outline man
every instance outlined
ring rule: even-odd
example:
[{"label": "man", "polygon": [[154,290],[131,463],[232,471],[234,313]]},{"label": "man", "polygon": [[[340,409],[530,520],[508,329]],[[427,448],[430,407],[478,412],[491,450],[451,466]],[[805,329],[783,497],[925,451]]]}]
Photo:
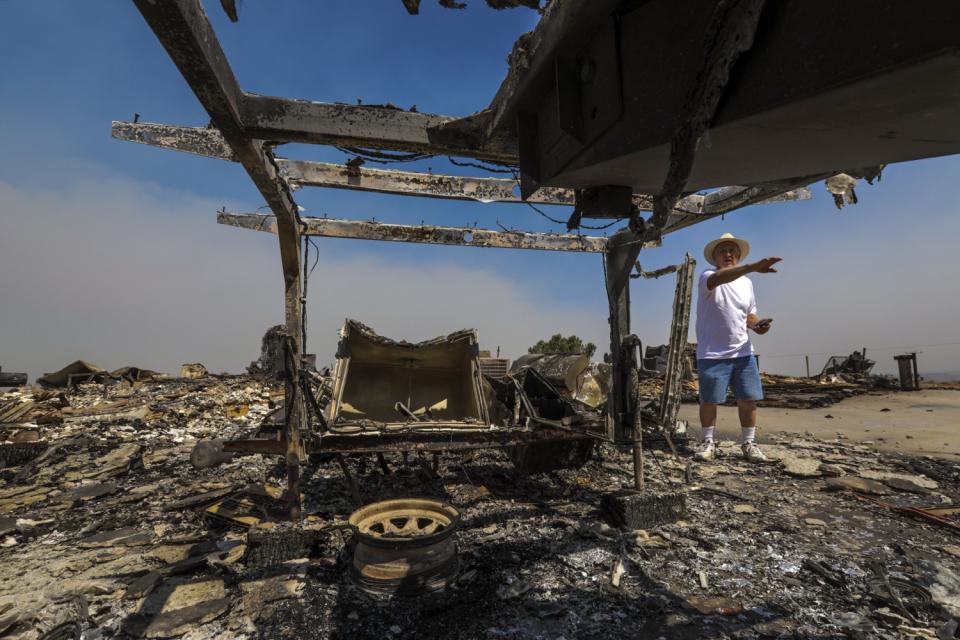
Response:
[{"label": "man", "polygon": [[763,398],[761,381],[748,330],[762,335],[769,331],[773,319],[758,318],[752,281],[745,275],[752,272],[763,273],[777,272],[773,267],[782,258],[768,257],[754,263],[739,264],[749,253],[749,242],[726,233],[719,238],[708,243],[704,250],[705,259],[713,266],[702,273],[699,280],[696,332],[699,381],[700,417],[703,440],[697,448],[694,458],[704,461],[712,460],[715,454],[714,433],[716,426],[718,404],[725,402],[728,386],[732,386],[738,409],[742,432],[741,446],[744,457],[750,462],[762,462],[767,459],[755,442],[757,422],[757,401]]}]

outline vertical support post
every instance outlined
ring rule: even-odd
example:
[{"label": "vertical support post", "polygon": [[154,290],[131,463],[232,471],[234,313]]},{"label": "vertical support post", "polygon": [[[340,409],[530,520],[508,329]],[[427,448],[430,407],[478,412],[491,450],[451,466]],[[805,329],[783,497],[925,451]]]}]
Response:
[{"label": "vertical support post", "polygon": [[612,363],[612,388],[608,398],[608,416],[609,424],[608,435],[612,440],[623,442],[634,428],[631,409],[630,366],[631,359],[624,351],[624,340],[630,333],[630,301],[629,290],[630,274],[636,262],[642,247],[642,238],[630,229],[624,229],[611,236],[604,257],[605,279],[609,310],[610,352]]},{"label": "vertical support post", "polygon": [[644,465],[643,447],[642,436],[642,424],[641,413],[638,406],[634,405],[633,440],[632,445],[633,451],[634,485],[636,490],[641,491],[645,490]]},{"label": "vertical support post", "polygon": [[913,371],[914,383],[914,390],[920,391],[920,379],[918,369],[917,357],[917,353],[913,351],[912,356]]},{"label": "vertical support post", "polygon": [[805,355],[806,373],[806,377],[809,378],[811,377],[810,372],[810,368],[809,355]]},{"label": "vertical support post", "polygon": [[269,147],[261,140],[251,138],[241,118],[243,94],[199,0],[133,0],[136,6],[185,79],[210,117],[211,125],[221,133],[237,161],[241,163],[276,217],[285,286],[285,326],[296,347],[288,372],[285,392],[287,401],[286,458],[288,473],[288,497],[291,517],[298,520],[300,515],[299,468],[302,456],[301,429],[306,417],[306,407],[300,383],[301,355],[302,351],[301,296],[302,291],[300,237],[297,209],[285,180],[281,176]]},{"label": "vertical support post", "polygon": [[615,233],[608,242],[607,251],[604,255],[605,279],[609,310],[610,340],[610,351],[613,367],[611,392],[608,398],[608,414],[613,440],[622,442],[629,429],[633,446],[634,474],[634,485],[639,491],[644,488],[644,465],[642,447],[642,427],[638,396],[639,341],[630,336],[630,299],[629,290],[630,274],[638,258],[643,243],[640,235],[628,228]]},{"label": "vertical support post", "polygon": [[[285,286],[285,325],[288,333],[293,339],[295,346],[292,369],[288,373],[285,388],[286,432],[285,430],[286,450],[285,459],[287,474],[287,498],[289,505],[291,520],[298,521],[301,515],[300,484],[300,465],[302,457],[301,426],[306,423],[306,400],[303,396],[301,357],[303,346],[300,269],[293,269],[284,274]],[[284,232],[282,227],[279,232],[281,243],[281,253],[292,246],[296,252],[296,263],[300,263],[299,236],[294,242],[285,244]],[[294,234],[298,235],[294,226]]]}]

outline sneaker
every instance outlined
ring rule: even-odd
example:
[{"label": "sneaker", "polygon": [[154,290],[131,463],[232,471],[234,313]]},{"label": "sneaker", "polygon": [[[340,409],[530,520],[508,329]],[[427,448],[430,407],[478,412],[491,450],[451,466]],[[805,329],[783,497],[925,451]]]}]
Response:
[{"label": "sneaker", "polygon": [[700,461],[710,461],[714,459],[716,450],[716,446],[713,440],[709,441],[702,441],[696,448],[694,454],[694,459]]},{"label": "sneaker", "polygon": [[768,460],[759,447],[755,443],[751,442],[742,445],[741,448],[744,457],[747,461],[756,463],[765,462]]}]

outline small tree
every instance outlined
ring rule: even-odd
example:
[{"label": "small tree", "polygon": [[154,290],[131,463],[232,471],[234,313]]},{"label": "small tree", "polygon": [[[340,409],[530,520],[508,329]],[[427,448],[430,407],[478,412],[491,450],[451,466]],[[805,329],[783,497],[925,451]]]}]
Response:
[{"label": "small tree", "polygon": [[596,345],[590,342],[585,344],[578,336],[572,335],[564,338],[560,333],[553,335],[548,341],[540,340],[528,349],[529,353],[549,354],[568,353],[582,353],[592,358],[596,350]]}]

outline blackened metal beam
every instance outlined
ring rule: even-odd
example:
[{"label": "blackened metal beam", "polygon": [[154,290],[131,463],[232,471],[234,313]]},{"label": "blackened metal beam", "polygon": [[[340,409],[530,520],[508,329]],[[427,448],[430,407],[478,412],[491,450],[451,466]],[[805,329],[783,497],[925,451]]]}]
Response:
[{"label": "blackened metal beam", "polygon": [[[569,234],[534,233],[517,231],[497,231],[484,229],[414,225],[391,224],[367,221],[303,217],[303,235],[341,238],[490,248],[501,248],[592,253],[603,253],[606,249],[607,238]],[[278,232],[274,216],[262,214],[240,214],[218,212],[217,223],[248,229],[273,233]],[[645,246],[656,246],[655,242]]]},{"label": "blackened metal beam", "polygon": [[[280,174],[291,186],[338,188],[402,195],[490,202],[523,203],[514,190],[517,182],[508,178],[470,177],[367,168],[320,162],[275,158]],[[748,205],[810,198],[810,191],[803,187],[784,190],[782,183],[755,187],[731,186],[704,195],[692,194],[680,199],[669,220],[665,233]],[[112,125],[112,136],[117,139],[214,158],[237,161],[232,149],[217,128],[186,127],[162,124],[114,121]],[[573,190],[549,187],[538,190],[526,201],[538,205],[574,205]],[[632,201],[641,210],[651,210],[652,197],[642,194],[635,194]],[[819,180],[823,176],[812,176],[799,182]],[[799,181],[791,181],[789,185],[794,187]]]},{"label": "blackened metal beam", "polygon": [[186,127],[152,123],[134,123],[114,120],[111,124],[111,135],[115,139],[143,144],[155,147],[179,151],[201,156],[233,161],[238,161],[236,154],[219,130],[215,128]]},{"label": "blackened metal beam", "polygon": [[[219,130],[236,158],[243,166],[275,215],[285,284],[285,313],[286,329],[294,341],[297,354],[302,351],[300,242],[296,205],[291,198],[287,184],[279,175],[271,154],[259,140],[253,139],[244,129],[240,106],[242,92],[199,0],[133,0],[136,6],[211,118],[211,124]],[[286,393],[288,404],[287,450],[288,496],[291,507],[291,517],[299,519],[300,507],[299,482],[299,467],[301,458],[301,427],[306,421],[306,407],[300,392],[299,363],[296,357],[288,374]]]},{"label": "blackened metal beam", "polygon": [[456,121],[454,117],[403,110],[392,106],[340,104],[282,98],[245,93],[240,101],[242,121],[248,133],[255,137],[276,142],[294,142],[385,149],[437,155],[455,155],[514,165],[518,162],[517,151],[508,144],[501,144],[496,138],[478,145],[477,138],[470,136],[461,141],[456,135],[445,134],[442,129],[444,125]]},{"label": "blackened metal beam", "polygon": [[[509,178],[467,177],[369,168],[299,160],[275,158],[281,176],[292,186],[339,188],[394,194],[491,202],[524,203],[515,192],[517,182]],[[111,133],[115,139],[225,160],[237,161],[237,157],[221,132],[213,127],[187,127],[162,124],[113,121]],[[525,201],[534,204],[574,206],[575,201],[573,190],[545,187],[535,193]],[[675,214],[698,213],[703,210],[704,196],[693,194],[682,199],[677,206]],[[652,196],[636,193],[632,201],[641,210],[649,210],[652,206]]]},{"label": "blackened metal beam", "polygon": [[625,441],[634,427],[634,402],[636,385],[631,383],[636,379],[636,355],[631,345],[630,334],[631,321],[630,312],[630,273],[644,244],[641,235],[625,227],[610,238],[607,252],[604,256],[604,267],[605,287],[608,300],[612,386],[607,401],[608,439],[619,442]]},{"label": "blackened metal beam", "polygon": [[669,217],[662,231],[663,236],[690,226],[751,205],[810,199],[811,194],[806,185],[825,178],[826,175],[802,177],[794,180],[746,187],[728,187],[704,196],[704,205],[701,213],[681,214],[675,213]]},{"label": "blackened metal beam", "polygon": [[[470,177],[369,168],[299,160],[277,159],[282,174],[293,187],[328,187],[402,195],[487,202],[524,203],[516,191],[518,184],[513,178]],[[555,188],[547,188],[539,191],[526,201],[536,204],[573,206],[575,194],[570,190]]]}]

